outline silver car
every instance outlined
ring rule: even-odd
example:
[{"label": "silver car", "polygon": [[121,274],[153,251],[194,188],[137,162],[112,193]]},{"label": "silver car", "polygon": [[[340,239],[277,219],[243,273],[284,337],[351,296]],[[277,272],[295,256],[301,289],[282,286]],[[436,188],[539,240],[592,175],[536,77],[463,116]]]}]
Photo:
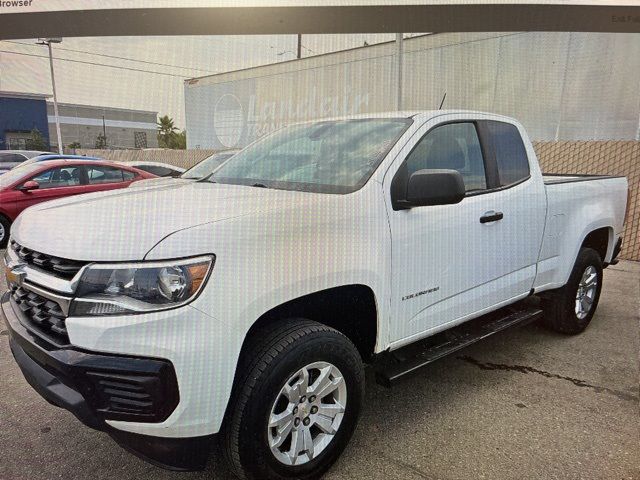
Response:
[{"label": "silver car", "polygon": [[0,174],[4,173],[19,165],[23,162],[40,155],[51,153],[47,152],[24,150],[0,150]]}]

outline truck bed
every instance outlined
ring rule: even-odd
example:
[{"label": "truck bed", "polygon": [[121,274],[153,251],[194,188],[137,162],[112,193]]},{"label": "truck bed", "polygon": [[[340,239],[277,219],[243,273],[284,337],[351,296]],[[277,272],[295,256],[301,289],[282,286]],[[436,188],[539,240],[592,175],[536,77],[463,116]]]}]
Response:
[{"label": "truck bed", "polygon": [[553,175],[542,174],[547,195],[547,217],[544,236],[539,258],[535,287],[536,291],[561,287],[567,281],[579,249],[584,239],[588,233],[601,228],[608,228],[610,240],[604,262],[608,262],[612,255],[617,238],[622,233],[628,185],[625,177],[570,174],[560,175]]},{"label": "truck bed", "polygon": [[622,178],[618,176],[598,175],[574,174],[555,174],[543,173],[544,184],[547,185],[576,182],[616,178]]}]

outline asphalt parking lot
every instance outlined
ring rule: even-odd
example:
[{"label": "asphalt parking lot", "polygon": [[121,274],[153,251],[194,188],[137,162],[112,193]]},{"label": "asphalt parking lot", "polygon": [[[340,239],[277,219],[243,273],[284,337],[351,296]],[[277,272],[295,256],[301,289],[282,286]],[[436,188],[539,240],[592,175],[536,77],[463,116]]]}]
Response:
[{"label": "asphalt parking lot", "polygon": [[[597,313],[585,334],[569,338],[553,333],[536,324],[504,332],[425,368],[417,375],[390,390],[376,385],[369,374],[364,412],[350,446],[325,478],[332,479],[364,478],[373,479],[513,479],[640,479],[639,351],[640,343],[640,263],[623,262],[606,270],[605,285]],[[48,404],[31,389],[15,364],[9,349],[5,324],[0,327],[0,479],[170,479],[231,478],[215,451],[205,473],[175,473],[158,469],[126,453],[105,434],[85,428],[71,414]]]}]

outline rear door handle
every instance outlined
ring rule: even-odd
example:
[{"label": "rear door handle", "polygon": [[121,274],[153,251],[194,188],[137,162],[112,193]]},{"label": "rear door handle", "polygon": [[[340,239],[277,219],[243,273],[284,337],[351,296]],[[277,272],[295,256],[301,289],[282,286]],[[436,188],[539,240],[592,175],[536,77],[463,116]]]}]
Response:
[{"label": "rear door handle", "polygon": [[480,217],[480,223],[486,223],[495,222],[501,220],[504,216],[502,212],[489,211],[484,214],[484,215]]}]

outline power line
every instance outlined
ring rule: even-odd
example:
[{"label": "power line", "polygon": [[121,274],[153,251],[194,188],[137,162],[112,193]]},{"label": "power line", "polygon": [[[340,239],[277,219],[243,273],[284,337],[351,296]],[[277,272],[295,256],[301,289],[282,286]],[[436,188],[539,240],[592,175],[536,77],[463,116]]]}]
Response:
[{"label": "power line", "polygon": [[[187,79],[192,77],[168,73],[155,71],[152,71],[128,67],[112,65],[86,61],[69,59],[57,57],[52,57],[57,61],[76,63],[89,65],[110,68],[118,69],[142,73],[146,73]],[[48,59],[49,57],[44,55],[32,54],[21,52],[17,52],[6,50],[0,50],[0,53],[2,53]]]},{"label": "power line", "polygon": [[[193,67],[182,66],[149,61],[127,57],[123,57],[112,55],[79,50],[56,46],[56,50],[66,51],[71,52],[91,55],[121,60],[136,62],[152,65],[183,69],[188,69],[208,73],[216,73],[212,71]],[[38,45],[14,41],[6,41],[4,42],[23,46],[38,47]]]}]

